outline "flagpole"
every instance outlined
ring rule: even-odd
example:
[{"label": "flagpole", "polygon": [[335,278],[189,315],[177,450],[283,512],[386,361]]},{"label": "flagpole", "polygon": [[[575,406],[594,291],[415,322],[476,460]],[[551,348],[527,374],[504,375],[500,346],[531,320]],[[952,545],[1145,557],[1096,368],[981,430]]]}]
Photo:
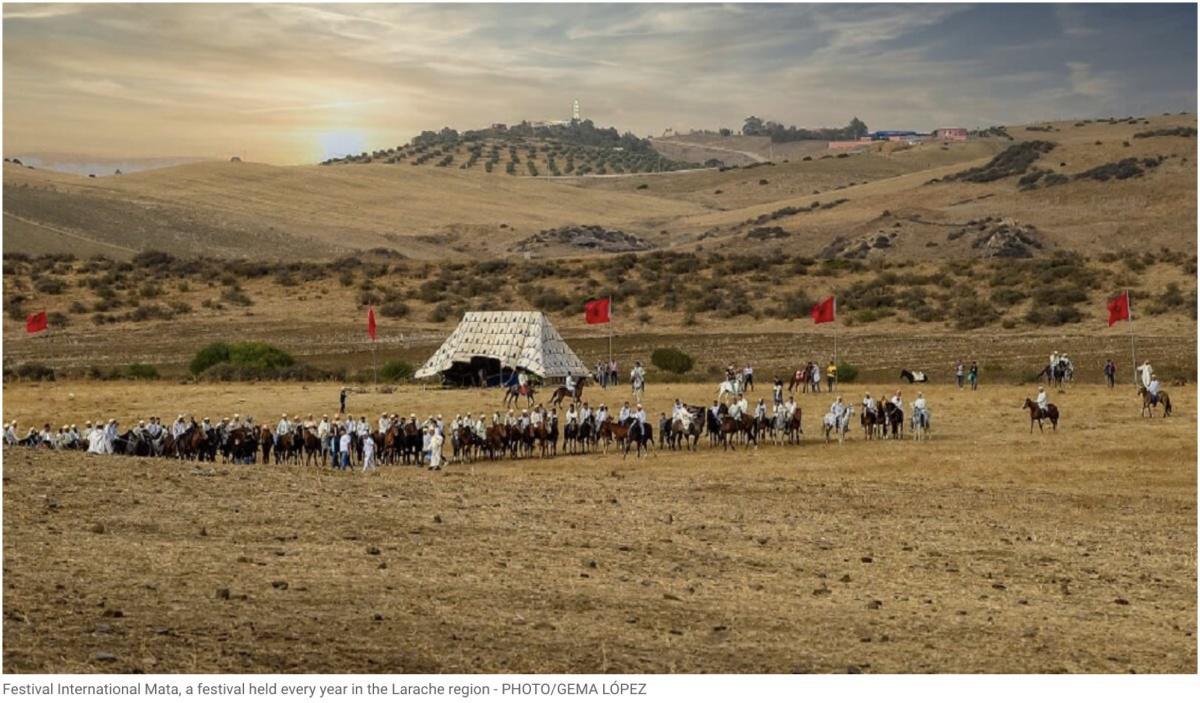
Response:
[{"label": "flagpole", "polygon": [[1135,390],[1138,386],[1137,377],[1136,350],[1135,344],[1134,321],[1132,307],[1132,298],[1127,288],[1125,293],[1128,308],[1131,348],[1131,356]]},{"label": "flagpole", "polygon": [[372,353],[372,360],[373,372],[374,384],[378,385],[377,369],[376,362],[376,339],[372,339],[371,347]]},{"label": "flagpole", "polygon": [[834,359],[835,375],[835,385],[840,387],[840,379],[837,372],[838,364],[837,359],[838,355],[837,338],[837,332],[838,328],[837,323],[837,314],[836,309],[837,305],[835,295],[833,300],[834,324],[834,351],[833,355]]},{"label": "flagpole", "polygon": [[[610,298],[608,328],[609,336],[609,343],[608,366],[604,371],[605,375],[611,373],[613,358],[613,320],[615,304],[615,292]],[[613,381],[614,385],[618,381],[614,377]]]}]

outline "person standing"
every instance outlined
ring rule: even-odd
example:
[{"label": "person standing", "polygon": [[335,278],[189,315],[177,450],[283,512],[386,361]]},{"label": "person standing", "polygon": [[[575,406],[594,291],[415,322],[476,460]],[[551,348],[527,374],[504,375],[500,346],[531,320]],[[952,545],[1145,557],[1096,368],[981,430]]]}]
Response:
[{"label": "person standing", "polygon": [[1114,361],[1110,358],[1106,362],[1104,368],[1104,373],[1108,387],[1111,389],[1115,386],[1116,366]]},{"label": "person standing", "polygon": [[956,362],[955,369],[955,374],[957,386],[960,391],[964,388],[964,366],[961,359]]},{"label": "person standing", "polygon": [[826,370],[826,375],[828,391],[832,393],[837,379],[837,367],[833,360],[830,360]]},{"label": "person standing", "polygon": [[773,386],[773,403],[780,406],[783,402],[783,381],[778,377],[776,377]]},{"label": "person standing", "polygon": [[1148,358],[1143,364],[1136,369],[1140,374],[1140,380],[1142,387],[1148,387],[1152,378],[1154,375],[1153,369]]},{"label": "person standing", "polygon": [[753,390],[754,388],[753,369],[751,364],[747,363],[743,370],[743,386],[744,390]]},{"label": "person standing", "polygon": [[429,470],[436,471],[441,471],[442,455],[443,437],[440,432],[432,431],[429,440],[430,463]]},{"label": "person standing", "polygon": [[967,374],[969,384],[972,391],[976,391],[978,386],[978,380],[979,370],[977,362],[973,360]]},{"label": "person standing", "polygon": [[342,432],[339,438],[339,468],[344,470],[350,468],[350,454],[352,438],[352,433],[347,430]]},{"label": "person standing", "polygon": [[339,398],[340,406],[339,414],[346,414],[346,402],[348,394],[348,391],[346,387],[341,387]]},{"label": "person standing", "polygon": [[364,473],[371,469],[377,468],[375,461],[375,442],[369,433],[363,438],[363,469]]}]

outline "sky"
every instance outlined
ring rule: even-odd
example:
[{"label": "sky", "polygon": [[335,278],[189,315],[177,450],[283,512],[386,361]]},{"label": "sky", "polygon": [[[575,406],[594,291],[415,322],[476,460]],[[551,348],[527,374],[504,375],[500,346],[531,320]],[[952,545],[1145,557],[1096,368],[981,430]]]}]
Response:
[{"label": "sky", "polygon": [[665,129],[739,128],[748,114],[803,127],[840,126],[856,115],[874,129],[928,129],[950,126],[976,127],[1045,120],[1196,111],[1196,5],[797,5],[763,4],[422,5],[400,4],[66,5],[5,3],[3,11],[3,131],[5,156],[51,152],[121,158],[192,156],[291,164],[402,144],[424,129],[484,127],[493,122],[569,118],[573,99],[579,100],[584,118],[642,136],[661,135]]}]

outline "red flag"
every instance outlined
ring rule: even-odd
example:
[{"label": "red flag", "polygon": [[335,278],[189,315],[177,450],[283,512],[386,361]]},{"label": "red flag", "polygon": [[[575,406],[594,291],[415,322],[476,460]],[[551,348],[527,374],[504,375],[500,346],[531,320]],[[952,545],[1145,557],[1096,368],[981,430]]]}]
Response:
[{"label": "red flag", "polygon": [[370,339],[374,340],[377,338],[376,329],[376,320],[373,306],[370,306],[368,312],[367,329],[367,333]]},{"label": "red flag", "polygon": [[48,326],[47,314],[44,310],[39,312],[28,315],[26,323],[26,332],[32,334],[46,330]]},{"label": "red flag", "polygon": [[1122,320],[1128,320],[1130,316],[1128,290],[1107,302],[1108,314],[1108,325],[1111,326],[1116,322]]},{"label": "red flag", "polygon": [[835,297],[831,296],[815,305],[811,311],[812,318],[815,324],[820,324],[834,321],[836,306]]},{"label": "red flag", "polygon": [[610,322],[610,298],[599,299],[591,300],[585,303],[585,320],[587,324],[598,324]]}]

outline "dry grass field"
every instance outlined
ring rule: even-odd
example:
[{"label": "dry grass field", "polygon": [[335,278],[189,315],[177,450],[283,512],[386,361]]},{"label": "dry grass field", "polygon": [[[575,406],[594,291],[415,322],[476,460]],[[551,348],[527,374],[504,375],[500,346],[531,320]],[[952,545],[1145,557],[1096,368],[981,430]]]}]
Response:
[{"label": "dry grass field", "polygon": [[[4,456],[4,667],[6,672],[1011,672],[1196,672],[1196,412],[1191,389],[1174,389],[1176,416],[1142,420],[1130,389],[1082,385],[1052,397],[1064,414],[1059,432],[1031,435],[1020,402],[1035,390],[1027,386],[984,386],[977,394],[929,384],[935,431],[930,442],[867,442],[857,435],[841,447],[816,441],[817,419],[830,396],[800,396],[807,439],[798,447],[660,454],[640,461],[609,455],[453,465],[441,473],[392,466],[368,476],[294,467],[229,466],[8,449]],[[200,415],[334,412],[336,385],[61,383],[7,385],[4,418],[29,423],[193,412]],[[373,418],[383,409],[424,414],[490,410],[499,403],[496,393],[401,388],[394,393],[352,395],[349,410]],[[713,389],[708,385],[651,386],[647,406],[655,416],[677,396],[704,403]],[[592,394],[614,404],[626,390]],[[842,391],[857,401],[864,388]]]}]

